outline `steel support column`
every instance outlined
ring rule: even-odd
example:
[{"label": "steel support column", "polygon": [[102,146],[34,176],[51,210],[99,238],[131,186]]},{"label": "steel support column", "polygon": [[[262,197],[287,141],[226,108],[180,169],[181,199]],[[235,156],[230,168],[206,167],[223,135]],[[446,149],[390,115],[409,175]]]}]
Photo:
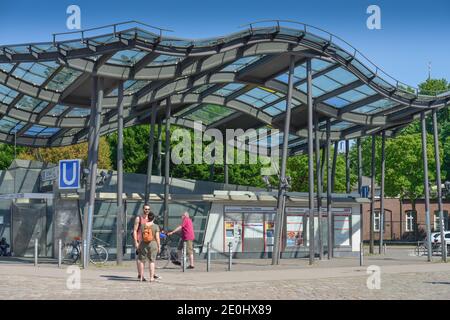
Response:
[{"label": "steel support column", "polygon": [[224,166],[224,181],[225,185],[228,185],[229,183],[229,176],[227,156],[228,149],[228,145],[227,141],[225,141],[224,146]]},{"label": "steel support column", "polygon": [[123,82],[120,82],[118,88],[118,133],[117,156],[117,207],[116,230],[116,261],[117,265],[121,265],[123,258],[123,240],[124,230],[123,226],[124,220],[123,191]]},{"label": "steel support column", "polygon": [[308,176],[309,198],[309,263],[311,266],[314,262],[314,220],[314,187],[313,164],[313,109],[312,86],[312,74],[311,59],[307,59],[307,97],[308,119]]},{"label": "steel support column", "polygon": [[[85,202],[83,218],[82,233],[82,243],[87,242],[87,227],[89,223],[89,213],[90,185],[90,172],[92,172],[92,165],[93,161],[92,156],[93,152],[92,151],[94,143],[95,120],[96,110],[97,88],[97,77],[92,77],[91,98],[91,106],[89,124],[88,150],[88,159],[87,164],[88,174],[85,180]],[[82,252],[81,261],[82,265],[85,266],[85,262],[84,261],[85,257],[84,252]]]},{"label": "steel support column", "polygon": [[332,192],[335,192],[335,180],[336,170],[338,151],[339,141],[335,141],[334,146],[333,160],[332,165],[331,182]]},{"label": "steel support column", "polygon": [[330,162],[331,128],[330,119],[327,119],[326,126],[326,155],[327,177],[327,220],[328,224],[327,233],[328,253],[327,255],[328,259],[331,259],[333,255],[333,250],[332,227],[332,223],[331,192],[331,162]]},{"label": "steel support column", "polygon": [[162,155],[161,157],[162,149],[162,137],[161,139],[162,133],[162,119],[160,118],[159,122],[158,120],[157,137],[157,150],[156,169],[157,175],[160,176],[162,175]]},{"label": "steel support column", "polygon": [[345,152],[346,170],[346,192],[347,194],[351,193],[350,176],[350,164],[349,149],[350,147],[349,140],[345,140],[345,148],[346,148]]},{"label": "steel support column", "polygon": [[287,186],[286,175],[286,171],[287,153],[289,137],[290,127],[291,107],[292,101],[293,81],[295,62],[295,56],[291,55],[290,58],[287,99],[286,102],[286,113],[284,126],[284,130],[282,152],[281,165],[280,180],[278,192],[277,205],[277,212],[275,225],[274,246],[272,254],[272,265],[279,264],[281,241],[281,236],[283,228],[284,214],[284,200]]},{"label": "steel support column", "polygon": [[151,120],[149,134],[149,140],[148,161],[147,166],[146,183],[145,188],[144,203],[148,204],[150,199],[151,185],[151,178],[153,170],[153,163],[154,147],[155,141],[154,137],[155,129],[155,121],[157,108],[157,104],[152,104]]},{"label": "steel support column", "polygon": [[433,122],[434,149],[435,154],[436,172],[436,180],[438,196],[438,206],[440,226],[441,247],[442,259],[443,262],[447,262],[447,248],[445,240],[445,232],[444,234],[445,226],[443,214],[442,191],[441,179],[440,156],[439,142],[438,135],[437,112],[434,108],[432,112]]},{"label": "steel support column", "polygon": [[427,258],[431,263],[432,258],[431,237],[430,214],[429,190],[428,166],[427,150],[426,123],[425,118],[425,114],[423,111],[421,114],[421,125],[422,147],[422,151],[424,174],[424,181],[425,203],[426,225],[427,244],[428,254]]},{"label": "steel support column", "polygon": [[384,212],[384,199],[385,177],[385,131],[382,131],[382,135],[381,156],[381,184],[380,189],[381,187],[380,194],[380,225],[379,246],[379,253],[380,255],[383,251],[384,229],[384,221],[385,217]]},{"label": "steel support column", "polygon": [[164,228],[166,229],[168,228],[169,208],[169,196],[170,162],[170,128],[171,106],[171,101],[169,97],[166,104],[165,125],[165,168],[164,191]]},{"label": "steel support column", "polygon": [[322,227],[322,217],[321,208],[322,186],[322,176],[321,167],[320,150],[319,129],[318,113],[316,113],[314,119],[314,135],[315,145],[316,167],[317,190],[317,194],[318,228],[318,237],[319,255],[319,259],[322,260],[323,258],[323,250]]},{"label": "steel support column", "polygon": [[370,213],[370,245],[369,250],[370,254],[374,254],[374,213],[375,207],[374,209],[375,203],[375,161],[376,139],[375,135],[372,135],[371,161],[371,192]]},{"label": "steel support column", "polygon": [[[363,172],[362,163],[362,154],[361,139],[359,138],[358,137],[357,142],[358,172],[358,191],[360,198],[362,195],[362,176]],[[361,203],[360,208],[360,248],[363,248],[364,238],[364,217],[363,206]]]},{"label": "steel support column", "polygon": [[83,263],[83,267],[86,268],[88,267],[89,254],[89,250],[91,242],[92,234],[92,228],[95,203],[96,180],[97,174],[98,154],[98,150],[100,135],[100,126],[102,109],[103,95],[103,79],[94,77],[93,82],[97,81],[96,99],[95,122],[95,127],[93,133],[94,135],[92,151],[92,169],[89,174],[90,182],[89,199],[88,216],[87,237],[85,254]]}]

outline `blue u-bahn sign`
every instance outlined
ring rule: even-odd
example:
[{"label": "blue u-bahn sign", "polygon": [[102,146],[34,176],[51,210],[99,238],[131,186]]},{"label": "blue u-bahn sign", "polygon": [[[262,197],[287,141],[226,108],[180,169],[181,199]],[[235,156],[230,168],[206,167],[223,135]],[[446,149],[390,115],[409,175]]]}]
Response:
[{"label": "blue u-bahn sign", "polygon": [[369,196],[369,186],[362,186],[361,191],[361,197],[364,198],[368,198]]},{"label": "blue u-bahn sign", "polygon": [[59,183],[59,189],[77,189],[81,187],[80,183],[81,161],[80,159],[74,159],[70,160],[59,160],[59,175],[58,179]]}]

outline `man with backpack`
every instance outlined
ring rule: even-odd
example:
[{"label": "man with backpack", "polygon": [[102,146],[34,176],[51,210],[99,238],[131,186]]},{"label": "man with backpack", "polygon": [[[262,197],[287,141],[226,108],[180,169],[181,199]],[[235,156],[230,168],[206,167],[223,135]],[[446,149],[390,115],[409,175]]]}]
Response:
[{"label": "man with backpack", "polygon": [[[139,247],[142,242],[142,225],[149,223],[150,205],[146,204],[143,207],[143,211],[142,215],[137,216],[135,220],[132,236],[133,236],[136,252],[136,256],[139,259],[136,259],[138,274],[138,279],[143,281],[147,281],[146,280],[143,275],[143,272],[140,271],[144,269],[144,262],[141,262],[139,258]],[[154,279],[160,279],[161,277],[155,274],[153,275]],[[158,249],[159,247],[159,235],[158,238]],[[152,212],[153,218],[154,220],[154,215]]]}]

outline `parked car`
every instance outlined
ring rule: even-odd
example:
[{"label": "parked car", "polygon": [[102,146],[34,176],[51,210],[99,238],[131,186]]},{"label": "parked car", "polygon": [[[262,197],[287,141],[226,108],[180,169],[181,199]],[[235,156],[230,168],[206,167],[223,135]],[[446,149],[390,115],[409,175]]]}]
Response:
[{"label": "parked car", "polygon": [[[435,232],[431,234],[432,243],[435,244],[441,244],[441,236],[440,232]],[[450,245],[450,231],[444,231],[445,242],[448,248]]]}]

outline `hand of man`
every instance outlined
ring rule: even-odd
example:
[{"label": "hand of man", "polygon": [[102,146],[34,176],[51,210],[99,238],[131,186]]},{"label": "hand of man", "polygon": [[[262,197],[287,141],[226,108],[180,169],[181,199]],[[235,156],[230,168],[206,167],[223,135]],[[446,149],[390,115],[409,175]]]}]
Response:
[{"label": "hand of man", "polygon": [[137,242],[136,240],[135,242],[134,245],[135,243],[135,248],[138,248],[139,244],[138,240]]}]

